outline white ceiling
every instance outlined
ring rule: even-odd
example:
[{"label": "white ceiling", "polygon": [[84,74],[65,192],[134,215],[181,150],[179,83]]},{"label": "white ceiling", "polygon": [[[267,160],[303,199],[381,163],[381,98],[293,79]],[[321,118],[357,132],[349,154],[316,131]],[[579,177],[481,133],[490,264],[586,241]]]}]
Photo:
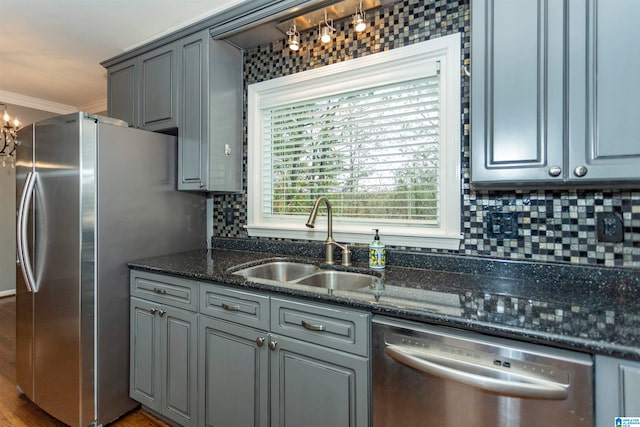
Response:
[{"label": "white ceiling", "polygon": [[106,110],[106,70],[98,63],[205,18],[246,0],[0,0],[0,102],[59,113],[75,111],[101,112]]}]

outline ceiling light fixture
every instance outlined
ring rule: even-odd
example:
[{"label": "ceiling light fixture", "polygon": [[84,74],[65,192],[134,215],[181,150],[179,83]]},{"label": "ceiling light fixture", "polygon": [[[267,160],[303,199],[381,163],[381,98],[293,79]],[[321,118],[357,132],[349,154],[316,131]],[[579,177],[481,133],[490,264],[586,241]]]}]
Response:
[{"label": "ceiling light fixture", "polygon": [[11,120],[11,118],[7,112],[7,105],[0,103],[0,107],[3,107],[2,121],[2,125],[0,129],[0,146],[2,147],[0,150],[0,160],[3,167],[7,165],[7,163],[14,167],[15,159],[15,151],[18,144],[16,138],[18,127],[20,123],[17,119]]},{"label": "ceiling light fixture", "polygon": [[297,31],[295,22],[294,21],[293,25],[290,30],[286,32],[286,33],[288,37],[288,44],[290,49],[294,51],[300,50],[299,49],[300,35],[301,34]]},{"label": "ceiling light fixture", "polygon": [[363,9],[362,0],[361,0],[359,4],[360,5],[356,7],[356,13],[353,17],[354,26],[356,32],[360,33],[364,31],[366,29],[367,25],[365,21],[365,13]]},{"label": "ceiling light fixture", "polygon": [[327,17],[327,13],[325,9],[324,14],[324,20],[321,20],[318,25],[320,40],[323,43],[327,43],[331,41],[332,35],[336,30],[333,26],[333,19],[329,20]]}]

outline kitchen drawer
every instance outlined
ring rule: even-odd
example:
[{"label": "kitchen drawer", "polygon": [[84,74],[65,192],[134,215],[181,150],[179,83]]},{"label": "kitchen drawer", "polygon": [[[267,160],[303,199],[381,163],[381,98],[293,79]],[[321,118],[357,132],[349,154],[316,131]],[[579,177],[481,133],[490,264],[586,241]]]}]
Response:
[{"label": "kitchen drawer", "polygon": [[319,304],[313,304],[278,298],[271,298],[271,331],[275,334],[285,335],[319,345],[367,357],[369,353],[369,331],[370,317],[369,313],[353,310],[346,310],[341,308]]},{"label": "kitchen drawer", "polygon": [[135,270],[131,270],[130,275],[130,294],[143,299],[191,311],[196,312],[198,308],[198,299],[197,282],[165,275],[145,272]]},{"label": "kitchen drawer", "polygon": [[206,315],[233,322],[258,329],[264,330],[268,330],[269,324],[269,297],[258,293],[232,289],[219,285],[200,283],[200,313]]}]

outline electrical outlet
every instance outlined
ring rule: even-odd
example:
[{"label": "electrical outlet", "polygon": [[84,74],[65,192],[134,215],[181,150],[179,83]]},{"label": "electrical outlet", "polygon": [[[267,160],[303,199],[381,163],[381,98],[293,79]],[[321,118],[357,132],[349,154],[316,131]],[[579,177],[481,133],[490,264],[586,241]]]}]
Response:
[{"label": "electrical outlet", "polygon": [[489,212],[487,216],[487,222],[486,224],[488,237],[501,239],[510,238],[517,238],[518,234],[517,213]]},{"label": "electrical outlet", "polygon": [[600,242],[616,243],[623,242],[624,238],[622,216],[616,212],[599,212],[597,215],[596,223],[597,239]]},{"label": "electrical outlet", "polygon": [[224,207],[224,212],[225,224],[228,226],[232,225],[234,221],[234,215],[233,208],[231,207],[226,207],[225,209]]}]

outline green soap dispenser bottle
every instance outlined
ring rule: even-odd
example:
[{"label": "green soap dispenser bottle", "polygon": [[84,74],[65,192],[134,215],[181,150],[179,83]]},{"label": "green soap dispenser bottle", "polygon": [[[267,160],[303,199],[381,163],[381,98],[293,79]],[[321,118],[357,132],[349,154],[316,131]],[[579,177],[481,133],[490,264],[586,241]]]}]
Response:
[{"label": "green soap dispenser bottle", "polygon": [[369,267],[375,269],[384,269],[386,264],[386,246],[381,241],[378,233],[379,229],[374,229],[375,233],[374,239],[369,246]]}]

